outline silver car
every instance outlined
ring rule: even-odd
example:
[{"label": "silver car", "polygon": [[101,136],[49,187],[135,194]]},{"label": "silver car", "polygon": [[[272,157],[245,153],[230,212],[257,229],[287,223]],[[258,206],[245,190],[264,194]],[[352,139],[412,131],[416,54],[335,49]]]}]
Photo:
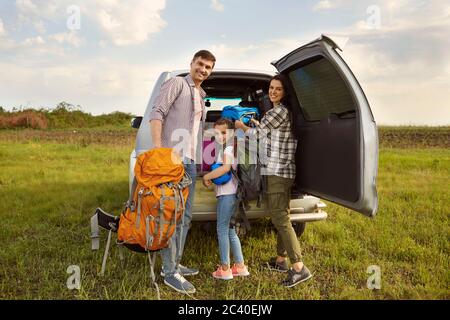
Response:
[{"label": "silver car", "polygon": [[[298,235],[302,233],[306,223],[326,219],[325,205],[320,199],[325,199],[371,217],[376,214],[378,202],[376,184],[378,165],[378,137],[376,124],[368,102],[362,89],[349,67],[337,52],[338,46],[329,36],[323,36],[289,53],[272,64],[279,73],[287,75],[290,81],[291,102],[294,118],[294,126],[299,138],[296,159],[297,173],[290,206],[291,212],[291,219]],[[209,128],[220,115],[221,108],[228,103],[252,103],[262,94],[267,93],[269,81],[276,71],[222,70],[214,70],[210,77],[201,84],[207,95],[206,99],[207,111],[205,127]],[[163,83],[172,77],[187,75],[189,70],[162,72],[155,84],[144,116],[132,119],[132,126],[138,129],[135,148],[130,156],[129,174],[130,188],[134,177],[134,168],[136,156],[152,147],[149,118],[152,107]],[[193,221],[214,221],[216,217],[216,202],[214,191],[206,189],[201,183],[197,183],[193,212]],[[254,202],[246,215],[250,220],[268,216],[263,206],[258,208]],[[204,174],[199,164],[198,179]]]}]

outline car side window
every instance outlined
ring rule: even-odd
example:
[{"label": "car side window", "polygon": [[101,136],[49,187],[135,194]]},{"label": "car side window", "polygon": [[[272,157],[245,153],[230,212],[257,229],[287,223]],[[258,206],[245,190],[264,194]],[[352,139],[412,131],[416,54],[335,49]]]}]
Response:
[{"label": "car side window", "polygon": [[295,68],[288,73],[298,100],[307,121],[319,121],[333,113],[337,114],[338,116],[351,115],[356,112],[356,106],[351,94],[351,92],[344,80],[339,74],[332,64],[322,56],[314,58],[311,62],[299,67]]}]

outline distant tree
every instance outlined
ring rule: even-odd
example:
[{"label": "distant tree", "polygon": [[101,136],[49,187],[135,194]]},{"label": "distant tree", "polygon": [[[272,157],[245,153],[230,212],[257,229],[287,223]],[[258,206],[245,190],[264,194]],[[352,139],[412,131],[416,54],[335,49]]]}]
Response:
[{"label": "distant tree", "polygon": [[71,111],[73,105],[67,102],[63,101],[63,102],[58,103],[54,111],[59,112]]}]

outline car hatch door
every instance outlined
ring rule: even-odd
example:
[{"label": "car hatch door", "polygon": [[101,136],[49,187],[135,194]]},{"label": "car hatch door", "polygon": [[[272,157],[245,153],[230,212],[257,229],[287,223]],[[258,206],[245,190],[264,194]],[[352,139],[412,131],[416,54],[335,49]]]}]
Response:
[{"label": "car hatch door", "polygon": [[367,99],[360,85],[351,70],[336,50],[341,48],[330,37],[323,35],[321,37],[295,50],[278,60],[272,63],[280,73],[286,75],[290,82],[291,103],[294,126],[298,139],[296,158],[296,185],[299,191],[325,199],[346,207],[370,217],[376,215],[378,204],[376,182],[378,167],[378,134],[376,124]]}]

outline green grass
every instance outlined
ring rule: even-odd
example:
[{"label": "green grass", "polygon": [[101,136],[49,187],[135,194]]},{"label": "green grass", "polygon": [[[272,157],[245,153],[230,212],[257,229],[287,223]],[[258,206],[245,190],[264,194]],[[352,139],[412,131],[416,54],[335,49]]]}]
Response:
[{"label": "green grass", "polygon": [[[201,299],[450,299],[449,220],[450,150],[437,148],[423,149],[405,149],[385,148],[380,151],[378,187],[380,201],[378,215],[374,220],[327,202],[329,218],[325,221],[309,223],[300,241],[305,262],[315,275],[312,280],[291,289],[285,289],[277,284],[284,276],[266,271],[259,266],[275,253],[275,237],[269,221],[263,220],[254,224],[254,228],[242,241],[244,255],[250,268],[251,277],[226,282],[214,280],[210,275],[219,261],[214,228],[206,233],[200,224],[194,224],[189,235],[183,264],[200,268],[200,274],[191,280],[198,290],[194,298]],[[128,158],[133,145],[127,142],[103,146],[99,144],[74,140],[64,143],[33,139],[26,141],[2,139],[0,143],[0,239],[2,246],[0,253],[0,299],[156,299],[154,287],[150,284],[148,262],[145,255],[124,251],[124,261],[119,260],[117,248],[113,245],[105,276],[99,276],[103,251],[90,251],[89,219],[97,206],[118,215],[128,194]],[[71,265],[80,265],[82,290],[68,290],[66,268]],[[371,265],[378,265],[381,269],[382,288],[374,291],[367,289],[367,268]],[[186,297],[169,290],[158,276],[162,299],[183,299]],[[102,250],[106,242],[106,232],[102,232]]]}]

